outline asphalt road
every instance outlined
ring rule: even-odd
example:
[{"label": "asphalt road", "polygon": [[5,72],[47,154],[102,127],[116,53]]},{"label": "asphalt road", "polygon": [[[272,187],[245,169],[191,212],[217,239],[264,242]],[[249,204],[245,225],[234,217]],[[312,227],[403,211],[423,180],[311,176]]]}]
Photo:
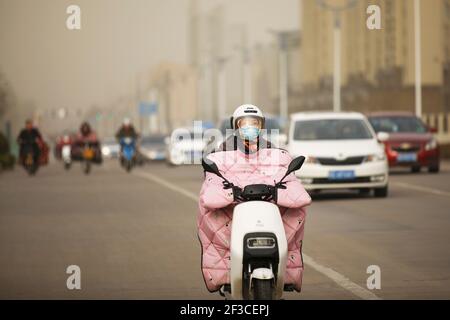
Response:
[{"label": "asphalt road", "polygon": [[[200,246],[196,234],[197,196],[202,180],[202,172],[199,166],[170,168],[161,162],[138,168],[129,175],[114,161],[94,168],[91,175],[85,177],[78,164],[66,173],[58,162],[41,169],[35,177],[29,178],[21,168],[0,174],[0,298],[63,299],[83,298],[96,299],[122,298],[127,299],[222,299],[218,294],[211,294],[206,290],[200,271]],[[351,299],[370,298],[393,299],[450,299],[450,165],[444,165],[441,173],[434,175],[426,173],[412,174],[400,169],[391,175],[390,194],[387,199],[378,199],[347,192],[317,195],[308,210],[304,246],[306,268],[302,293],[288,294],[287,299]],[[66,268],[70,265],[78,265],[81,269],[81,290],[68,290]],[[369,265],[378,265],[381,271],[381,290],[369,290],[366,286]]]}]

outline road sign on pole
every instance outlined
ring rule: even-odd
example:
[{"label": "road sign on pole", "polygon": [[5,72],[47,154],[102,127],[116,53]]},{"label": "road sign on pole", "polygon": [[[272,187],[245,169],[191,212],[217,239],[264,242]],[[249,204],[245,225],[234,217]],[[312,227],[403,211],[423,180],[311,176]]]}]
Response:
[{"label": "road sign on pole", "polygon": [[140,102],[138,107],[139,115],[142,116],[148,116],[157,113],[158,108],[157,107],[157,103],[153,102],[150,103],[146,102]]}]

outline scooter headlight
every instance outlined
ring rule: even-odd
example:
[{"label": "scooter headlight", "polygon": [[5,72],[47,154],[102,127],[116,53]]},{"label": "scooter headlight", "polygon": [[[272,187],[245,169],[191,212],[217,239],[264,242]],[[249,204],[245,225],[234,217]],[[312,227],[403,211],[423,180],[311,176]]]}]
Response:
[{"label": "scooter headlight", "polygon": [[109,147],[104,146],[103,148],[102,146],[102,154],[105,156],[109,156],[111,153],[111,151]]},{"label": "scooter headlight", "polygon": [[255,249],[262,248],[260,249],[274,248],[276,245],[276,241],[274,238],[270,237],[254,237],[256,238],[251,238],[247,239],[247,247],[251,249]]},{"label": "scooter headlight", "polygon": [[124,143],[128,145],[132,143],[133,139],[129,137],[125,137],[127,138],[124,138]]}]

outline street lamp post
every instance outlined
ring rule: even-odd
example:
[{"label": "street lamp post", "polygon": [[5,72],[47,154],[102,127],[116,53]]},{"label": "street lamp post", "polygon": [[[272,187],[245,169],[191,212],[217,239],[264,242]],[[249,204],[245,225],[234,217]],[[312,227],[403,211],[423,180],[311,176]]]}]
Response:
[{"label": "street lamp post", "polygon": [[293,33],[297,33],[299,31],[291,31],[293,30],[285,31],[278,31],[268,30],[277,37],[278,44],[279,48],[279,99],[280,117],[283,122],[287,121],[288,115],[288,42],[290,37],[292,37]]},{"label": "street lamp post", "polygon": [[279,71],[280,105],[280,116],[283,121],[287,120],[288,114],[288,66],[287,47],[286,43],[287,41],[285,37],[280,38],[281,45],[280,43],[279,62]]},{"label": "street lamp post", "polygon": [[333,84],[333,112],[341,112],[341,23],[339,13],[335,13],[334,34],[334,61]]},{"label": "street lamp post", "polygon": [[243,75],[244,81],[244,99],[245,103],[252,103],[252,82],[251,67],[249,53],[248,49],[244,49],[244,77]]},{"label": "street lamp post", "polygon": [[414,15],[415,37],[415,112],[417,117],[422,117],[422,101],[421,78],[421,30],[420,7],[420,0],[415,0],[414,5]]},{"label": "street lamp post", "polygon": [[334,35],[333,40],[334,44],[333,65],[334,63],[333,80],[333,112],[341,112],[341,20],[340,15],[342,11],[346,10],[355,6],[357,1],[358,0],[348,0],[342,5],[336,5],[330,4],[328,0],[316,0],[316,3],[324,9],[332,11],[334,15]]},{"label": "street lamp post", "polygon": [[229,58],[223,57],[221,57],[217,59],[218,72],[217,89],[218,89],[217,96],[217,112],[218,120],[220,121],[224,119],[226,115],[226,79],[226,70],[225,66],[228,59]]},{"label": "street lamp post", "polygon": [[239,51],[242,57],[242,62],[243,66],[242,70],[243,98],[243,103],[252,103],[252,78],[251,71],[250,50],[244,45],[237,45],[239,46],[235,46],[235,50]]}]

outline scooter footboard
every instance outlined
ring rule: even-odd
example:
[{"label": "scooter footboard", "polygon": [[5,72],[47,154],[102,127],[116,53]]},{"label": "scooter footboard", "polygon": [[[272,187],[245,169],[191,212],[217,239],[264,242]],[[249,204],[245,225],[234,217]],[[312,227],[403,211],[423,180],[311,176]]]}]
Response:
[{"label": "scooter footboard", "polygon": [[[284,286],[284,276],[286,268],[287,252],[287,242],[283,222],[278,207],[273,203],[262,201],[250,201],[239,204],[234,208],[232,224],[230,251],[230,271],[231,295],[233,299],[244,299],[243,293],[244,275],[248,270],[242,270],[249,258],[249,252],[257,253],[250,256],[253,262],[258,260],[258,252],[251,248],[255,245],[260,246],[261,250],[261,259],[273,261],[273,268],[277,265],[276,270],[272,270],[276,277],[275,281],[276,285],[275,295],[277,299],[282,297]],[[271,240],[272,236],[276,239]]]}]

